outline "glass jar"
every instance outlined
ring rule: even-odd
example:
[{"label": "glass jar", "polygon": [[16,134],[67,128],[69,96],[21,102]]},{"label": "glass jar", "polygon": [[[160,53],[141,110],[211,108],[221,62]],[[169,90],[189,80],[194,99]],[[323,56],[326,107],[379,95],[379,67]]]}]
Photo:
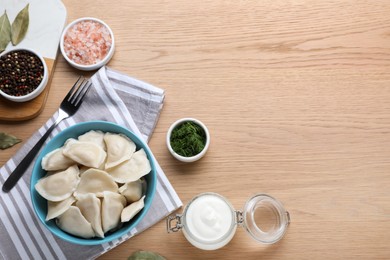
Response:
[{"label": "glass jar", "polygon": [[290,215],[279,201],[269,195],[263,194],[258,194],[249,199],[246,203],[242,211],[235,210],[229,201],[225,198],[217,193],[207,192],[195,196],[187,205],[184,210],[183,214],[178,214],[167,217],[167,229],[168,233],[175,232],[181,230],[188,241],[195,247],[205,250],[215,250],[224,246],[230,242],[234,235],[238,226],[243,227],[252,238],[262,243],[269,244],[275,243],[281,239],[285,233],[290,222]]}]

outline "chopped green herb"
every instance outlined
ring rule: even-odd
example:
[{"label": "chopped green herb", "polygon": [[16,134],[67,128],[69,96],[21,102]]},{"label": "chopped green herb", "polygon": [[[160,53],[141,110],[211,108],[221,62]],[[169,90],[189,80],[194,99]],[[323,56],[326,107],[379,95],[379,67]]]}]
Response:
[{"label": "chopped green herb", "polygon": [[206,142],[206,134],[202,127],[195,123],[196,122],[188,121],[177,126],[172,132],[170,139],[170,143],[173,150],[180,155],[186,157],[191,157],[196,155],[200,153],[204,149]]}]

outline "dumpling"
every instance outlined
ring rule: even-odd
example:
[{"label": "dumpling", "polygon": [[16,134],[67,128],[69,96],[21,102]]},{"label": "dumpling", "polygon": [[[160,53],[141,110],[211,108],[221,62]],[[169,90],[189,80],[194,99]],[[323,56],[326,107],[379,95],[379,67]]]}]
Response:
[{"label": "dumpling", "polygon": [[57,218],[57,226],[64,231],[76,236],[78,236],[84,238],[91,238],[95,236],[95,233],[91,225],[82,214],[79,208],[75,206],[70,206],[69,209]]},{"label": "dumpling", "polygon": [[84,172],[81,176],[80,181],[74,193],[74,196],[77,197],[81,194],[94,193],[97,197],[102,197],[104,191],[118,192],[118,186],[110,175],[104,171],[96,169],[90,168]]},{"label": "dumpling", "polygon": [[88,194],[84,194],[79,196],[77,199],[76,205],[80,210],[81,212],[88,222],[90,222],[95,233],[98,237],[104,238],[104,234],[102,229],[101,216],[101,203],[100,199],[97,198],[95,194],[89,193]]},{"label": "dumpling", "polygon": [[115,182],[122,183],[132,182],[139,179],[143,176],[147,174],[151,171],[151,166],[149,161],[144,150],[140,148],[140,150],[134,153],[130,160],[128,160],[117,166],[106,171],[114,178]]},{"label": "dumpling", "polygon": [[106,152],[98,145],[94,143],[89,142],[85,142],[79,141],[75,139],[68,139],[65,144],[63,148],[63,154],[78,163],[82,165],[94,168],[99,168],[104,162],[106,158]]},{"label": "dumpling", "polygon": [[75,164],[75,161],[72,160],[64,155],[62,151],[62,148],[58,148],[47,154],[43,157],[41,164],[42,168],[47,171],[53,171],[64,170],[68,168],[70,166]]},{"label": "dumpling", "polygon": [[106,146],[104,140],[104,134],[102,131],[98,131],[92,130],[88,132],[87,132],[84,134],[79,136],[78,139],[80,141],[86,142],[90,142],[94,143],[98,145],[105,150],[106,150]]},{"label": "dumpling", "polygon": [[125,197],[117,193],[109,192],[108,193],[107,191],[103,193],[102,208],[102,224],[104,233],[105,233],[110,230],[114,229],[119,226],[122,211],[126,205],[126,201]]},{"label": "dumpling", "polygon": [[70,167],[66,170],[51,174],[41,179],[35,184],[35,188],[40,195],[46,199],[50,201],[54,201],[56,202],[64,200],[71,196],[75,190],[80,180],[78,167],[75,165]]},{"label": "dumpling", "polygon": [[65,212],[65,211],[69,209],[69,207],[77,200],[72,196],[62,201],[57,202],[47,201],[48,209],[47,215],[46,217],[46,221],[50,220],[57,217]]},{"label": "dumpling", "polygon": [[125,136],[121,134],[107,133],[104,135],[104,139],[107,149],[107,160],[105,165],[105,169],[109,169],[120,164],[121,163],[131,158],[136,149],[135,143]]},{"label": "dumpling", "polygon": [[131,203],[137,201],[141,198],[143,193],[143,189],[145,181],[142,181],[140,178],[139,180],[132,182],[125,183],[124,185],[119,188],[119,192],[123,195],[124,195],[128,203]]},{"label": "dumpling", "polygon": [[121,214],[121,222],[126,222],[133,218],[134,216],[144,208],[144,200],[145,196],[141,196],[143,197],[139,200],[131,204],[124,208]]},{"label": "dumpling", "polygon": [[90,170],[90,167],[84,166],[80,166],[79,169],[79,175],[82,176],[82,174],[88,170],[89,168]]},{"label": "dumpling", "polygon": [[[91,169],[91,167],[81,165],[79,168],[79,173],[81,177],[83,173],[89,169]],[[96,168],[93,169],[96,169],[103,170],[104,172],[104,162],[100,167]]]}]

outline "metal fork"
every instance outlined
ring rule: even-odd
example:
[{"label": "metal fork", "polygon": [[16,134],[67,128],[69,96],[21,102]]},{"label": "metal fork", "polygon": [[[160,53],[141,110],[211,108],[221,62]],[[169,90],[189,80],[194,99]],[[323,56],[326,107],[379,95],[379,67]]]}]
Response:
[{"label": "metal fork", "polygon": [[74,115],[80,106],[85,96],[90,88],[92,84],[87,80],[81,78],[80,76],[66,96],[62,102],[58,111],[58,117],[54,123],[46,132],[30,151],[19,164],[4,183],[2,189],[5,192],[9,192],[15,185],[25,172],[44,143],[54,128],[64,119]]}]

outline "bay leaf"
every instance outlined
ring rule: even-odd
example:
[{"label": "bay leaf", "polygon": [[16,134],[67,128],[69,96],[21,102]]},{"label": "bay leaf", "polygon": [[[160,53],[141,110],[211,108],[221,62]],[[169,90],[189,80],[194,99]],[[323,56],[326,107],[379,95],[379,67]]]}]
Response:
[{"label": "bay leaf", "polygon": [[11,33],[11,39],[12,43],[14,46],[21,42],[25,36],[27,32],[29,24],[29,4],[27,4],[26,7],[21,10],[16,17],[12,24]]},{"label": "bay leaf", "polygon": [[165,260],[167,259],[158,254],[150,251],[138,251],[134,253],[129,257],[128,256],[128,260]]},{"label": "bay leaf", "polygon": [[5,50],[6,47],[11,40],[11,25],[7,14],[5,10],[4,13],[0,18],[0,53]]},{"label": "bay leaf", "polygon": [[21,140],[12,135],[1,132],[0,133],[0,149],[2,149],[3,150],[13,146],[14,145],[20,142],[21,142]]}]

